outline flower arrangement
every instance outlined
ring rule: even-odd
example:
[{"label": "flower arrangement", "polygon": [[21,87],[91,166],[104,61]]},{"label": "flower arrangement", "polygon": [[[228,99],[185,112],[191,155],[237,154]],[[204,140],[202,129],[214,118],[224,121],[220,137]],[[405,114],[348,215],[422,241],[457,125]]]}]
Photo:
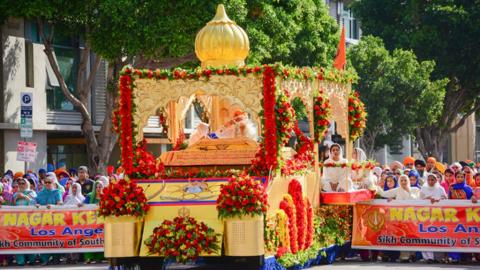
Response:
[{"label": "flower arrangement", "polygon": [[175,168],[164,169],[158,176],[163,179],[174,179],[197,178],[220,177],[229,177],[241,175],[242,171],[234,169],[213,169],[191,168],[185,168],[177,167]]},{"label": "flower arrangement", "polygon": [[303,250],[305,247],[305,239],[307,227],[306,212],[301,184],[296,179],[292,179],[289,183],[288,188],[288,192],[292,199],[295,207],[296,217],[295,221],[297,229],[297,237],[296,241],[298,245],[298,250]]},{"label": "flower arrangement", "polygon": [[351,206],[335,205],[326,205],[328,206],[323,206],[317,209],[314,221],[315,225],[315,240],[323,246],[329,246],[335,244],[341,245],[346,241],[350,240],[353,220],[353,209]]},{"label": "flower arrangement", "polygon": [[276,123],[277,141],[278,139],[277,145],[281,147],[288,143],[294,128],[295,124],[295,111],[291,105],[289,101],[289,94],[286,90],[277,94],[275,109]]},{"label": "flower arrangement", "polygon": [[330,120],[332,111],[331,106],[328,99],[324,93],[321,90],[319,94],[314,101],[314,124],[315,142],[320,142],[328,131],[328,127],[330,126]]},{"label": "flower arrangement", "polygon": [[256,153],[255,157],[252,161],[251,167],[248,169],[248,173],[252,175],[261,176],[266,176],[270,174],[270,169],[274,169],[269,167],[268,166],[266,160],[267,160],[266,156],[265,143],[260,141],[259,146],[259,147]]},{"label": "flower arrangement", "polygon": [[323,163],[322,166],[326,168],[346,168],[350,166],[350,164],[349,163],[331,162],[326,162],[328,163]]},{"label": "flower arrangement", "polygon": [[182,131],[176,141],[174,146],[173,147],[172,151],[177,151],[185,149],[188,147],[188,143],[186,141],[186,137],[184,132]]},{"label": "flower arrangement", "polygon": [[254,216],[266,214],[268,205],[267,194],[261,182],[256,180],[248,175],[244,175],[237,177],[232,177],[227,184],[221,185],[220,194],[217,199],[217,209],[219,218],[227,218],[247,216]]},{"label": "flower arrangement", "polygon": [[351,163],[351,168],[353,171],[357,171],[362,169],[371,170],[374,168],[375,168],[375,161],[371,160],[366,160],[368,161],[360,162],[362,163],[356,162]]},{"label": "flower arrangement", "polygon": [[263,126],[262,130],[263,132],[264,147],[259,149],[263,149],[264,153],[263,153],[265,165],[266,168],[271,169],[276,169],[278,165],[278,161],[277,158],[279,149],[277,139],[277,130],[275,112],[275,94],[276,90],[275,73],[274,69],[271,67],[266,67],[263,76],[263,109],[260,115],[264,117],[262,122]]},{"label": "flower arrangement", "polygon": [[131,69],[126,67],[124,70],[125,75],[120,76],[120,84],[119,89],[120,93],[118,113],[120,117],[120,121],[119,127],[117,124],[117,129],[121,131],[120,134],[119,143],[121,150],[121,162],[126,174],[129,175],[132,173],[133,167],[133,160],[134,132],[132,120],[133,109],[132,98],[133,85],[133,81],[130,75]]},{"label": "flower arrangement", "polygon": [[279,231],[277,227],[276,217],[271,217],[266,220],[265,225],[264,241],[265,245],[265,253],[268,254],[275,254],[279,245],[280,245]]},{"label": "flower arrangement", "polygon": [[366,126],[366,120],[367,114],[365,110],[365,104],[360,100],[358,92],[352,91],[350,94],[348,101],[348,116],[350,136],[350,140],[354,141],[362,135],[364,130]]},{"label": "flower arrangement", "polygon": [[214,230],[202,222],[198,222],[194,217],[177,217],[172,220],[166,220],[159,226],[154,229],[152,235],[144,241],[144,242],[148,249],[148,253],[158,255],[164,257],[165,260],[173,259],[179,263],[184,263],[196,260],[202,252],[210,254],[219,251],[219,234],[216,234]]},{"label": "flower arrangement", "polygon": [[295,123],[294,131],[296,135],[297,139],[297,144],[295,147],[296,152],[292,158],[286,161],[281,170],[282,174],[285,175],[300,174],[311,165],[314,161],[314,154],[313,150],[314,146],[313,141],[308,137],[303,134],[298,126],[298,122]]},{"label": "flower arrangement", "polygon": [[164,169],[162,162],[157,162],[156,158],[146,149],[146,141],[145,139],[140,142],[137,145],[134,152],[134,165],[131,176],[138,179],[143,178],[155,177],[163,173]]},{"label": "flower arrangement", "polygon": [[288,252],[290,249],[290,242],[288,226],[288,218],[284,210],[278,209],[275,214],[276,223],[276,227],[278,234],[279,241],[278,244],[277,255],[279,258],[278,254],[278,251],[283,248],[287,250]]},{"label": "flower arrangement", "polygon": [[298,245],[297,238],[298,240],[297,234],[298,234],[296,222],[297,221],[295,205],[291,196],[287,194],[285,194],[282,201],[280,203],[279,208],[283,210],[286,214],[288,218],[288,225],[290,241],[290,252],[294,254],[298,252]]},{"label": "flower arrangement", "polygon": [[328,81],[340,83],[350,83],[355,82],[358,78],[357,74],[349,70],[337,70],[334,68],[320,68],[322,69],[305,67],[301,68],[285,66],[277,63],[276,64],[257,66],[253,65],[247,65],[240,67],[218,67],[220,68],[209,67],[205,69],[200,68],[186,70],[181,68],[169,69],[158,69],[154,70],[148,69],[134,69],[130,68],[127,72],[124,68],[120,75],[128,74],[140,78],[148,78],[160,80],[198,80],[203,79],[207,80],[216,75],[223,76],[227,75],[234,76],[248,76],[249,74],[260,75],[268,68],[273,68],[275,76],[280,76],[285,79],[308,80],[318,79]]},{"label": "flower arrangement", "polygon": [[309,200],[305,196],[304,200],[304,204],[306,207],[306,215],[307,225],[306,232],[305,247],[307,248],[311,246],[313,244],[314,240],[314,229],[315,231],[314,223],[314,219],[313,208]]},{"label": "flower arrangement", "polygon": [[132,181],[127,182],[125,179],[121,179],[115,183],[112,183],[104,188],[99,205],[98,216],[102,216],[106,217],[111,216],[130,216],[141,217],[145,216],[148,211],[150,206],[147,204],[147,200],[143,188]]}]

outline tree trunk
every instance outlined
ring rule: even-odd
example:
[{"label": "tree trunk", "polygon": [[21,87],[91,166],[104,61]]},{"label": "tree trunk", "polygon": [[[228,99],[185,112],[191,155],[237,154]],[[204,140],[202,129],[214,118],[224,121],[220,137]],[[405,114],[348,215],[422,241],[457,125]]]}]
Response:
[{"label": "tree trunk", "polygon": [[[62,92],[68,101],[72,103],[77,110],[81,113],[82,119],[81,129],[86,142],[89,169],[92,175],[99,173],[106,174],[106,166],[109,161],[111,152],[116,142],[116,135],[112,134],[111,115],[107,113],[98,136],[99,140],[97,140],[97,135],[95,132],[91,115],[88,109],[88,102],[91,97],[92,84],[101,61],[101,57],[97,57],[93,66],[88,75],[87,72],[87,66],[90,55],[90,49],[87,42],[81,56],[77,77],[77,96],[70,92],[61,73],[54,54],[54,50],[52,46],[53,34],[53,29],[49,36],[45,36],[43,24],[39,19],[39,32],[45,48],[44,51],[59,83]],[[107,112],[113,111],[113,109],[116,91],[107,91]],[[111,79],[115,79],[114,75]]]},{"label": "tree trunk", "polygon": [[429,157],[435,157],[439,161],[443,161],[443,147],[446,141],[446,136],[448,136],[448,133],[444,133],[439,129],[435,127],[427,127],[423,128],[416,128],[416,140],[419,146],[419,150],[425,160]]}]

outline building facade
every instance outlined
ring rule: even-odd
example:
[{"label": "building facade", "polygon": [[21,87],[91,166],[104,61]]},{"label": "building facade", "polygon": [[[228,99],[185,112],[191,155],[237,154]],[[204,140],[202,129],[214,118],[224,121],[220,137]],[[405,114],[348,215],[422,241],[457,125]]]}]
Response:
[{"label": "building facade", "polygon": [[[1,101],[0,132],[0,162],[3,170],[9,169],[16,171],[35,170],[46,167],[47,163],[58,165],[76,166],[87,163],[85,142],[81,132],[80,125],[82,121],[81,115],[65,97],[61,92],[58,81],[54,74],[43,49],[36,24],[20,18],[11,18],[1,27],[2,53],[2,61],[0,67],[3,75],[0,86],[2,97]],[[80,37],[63,36],[56,32],[54,43],[54,48],[58,65],[69,89],[75,93],[76,81],[80,55],[83,45]],[[93,116],[94,128],[98,130],[105,116],[105,97],[107,64],[103,61],[96,75],[92,88],[92,97],[88,105]],[[33,114],[32,118],[33,130],[32,138],[21,138],[19,130],[20,116],[20,96],[22,92],[32,93],[33,102]],[[23,140],[37,143],[37,154],[35,162],[27,163],[17,160],[17,142]],[[89,58],[88,69],[95,58],[93,53]]]}]

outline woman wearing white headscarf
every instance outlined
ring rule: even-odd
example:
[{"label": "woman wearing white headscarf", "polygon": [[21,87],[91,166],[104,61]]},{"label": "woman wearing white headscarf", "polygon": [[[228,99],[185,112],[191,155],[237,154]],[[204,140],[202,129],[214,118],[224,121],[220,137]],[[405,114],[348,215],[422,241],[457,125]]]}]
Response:
[{"label": "woman wearing white headscarf", "polygon": [[[64,202],[64,205],[74,205],[80,207],[82,206],[85,200],[85,198],[82,193],[81,185],[78,183],[73,183],[70,187],[67,195]],[[67,263],[71,263],[76,264],[80,258],[80,254],[78,253],[71,253],[67,255]]]},{"label": "woman wearing white headscarf", "polygon": [[70,188],[67,196],[64,203],[66,205],[75,205],[80,206],[84,203],[85,199],[85,198],[82,193],[81,185],[78,183],[73,183]]},{"label": "woman wearing white headscarf", "polygon": [[101,181],[103,185],[103,187],[108,187],[109,183],[110,182],[108,177],[104,176],[99,176],[97,179],[97,181]]},{"label": "woman wearing white headscarf", "polygon": [[[372,171],[368,169],[363,168],[356,170],[352,170],[351,175],[351,179],[357,183],[358,185],[358,189],[366,189],[375,190],[375,186],[377,179],[377,178],[373,173]],[[367,161],[367,157],[364,151],[360,148],[354,148],[352,155],[354,162],[360,163],[360,164],[366,161]]]},{"label": "woman wearing white headscarf", "polygon": [[[419,198],[420,190],[416,187],[411,187],[409,178],[405,175],[400,175],[399,180],[400,186],[396,188],[385,191],[378,187],[377,192],[383,197],[388,198],[388,202],[394,199],[399,200],[413,200]],[[414,256],[414,252],[402,251],[400,253],[400,260],[403,262],[407,261]]]},{"label": "woman wearing white headscarf", "polygon": [[[432,204],[441,200],[447,199],[447,195],[444,189],[438,182],[436,175],[432,174],[427,174],[427,182],[421,187],[420,194],[420,199],[430,200]],[[434,263],[434,252],[422,252],[422,257],[429,263]]]},{"label": "woman wearing white headscarf", "polygon": [[58,179],[54,172],[50,172],[46,174],[46,177],[50,177],[53,182],[53,186],[54,188],[59,190],[62,197],[65,192],[65,188],[58,182]]},{"label": "woman wearing white headscarf", "polygon": [[343,157],[342,153],[342,149],[340,145],[335,143],[330,148],[330,152],[329,157],[324,163],[323,173],[322,180],[323,190],[327,192],[333,192],[337,191],[340,192],[353,191],[353,184],[350,178],[348,171],[347,164],[347,160]]}]

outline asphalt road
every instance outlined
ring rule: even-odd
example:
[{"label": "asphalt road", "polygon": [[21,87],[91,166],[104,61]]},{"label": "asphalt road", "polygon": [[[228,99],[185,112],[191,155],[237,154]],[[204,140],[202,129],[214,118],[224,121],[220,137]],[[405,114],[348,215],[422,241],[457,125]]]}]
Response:
[{"label": "asphalt road", "polygon": [[[463,265],[441,264],[411,263],[380,263],[382,262],[370,263],[358,262],[337,262],[331,265],[325,265],[308,268],[313,270],[328,269],[337,269],[341,270],[345,269],[373,270],[412,270],[413,267],[416,270],[432,270],[436,269],[449,270],[459,270],[480,269],[480,263],[475,264]],[[92,265],[63,265],[40,267],[42,266],[18,267],[0,267],[0,269],[10,270],[27,269],[61,270],[108,270],[108,264],[94,264]],[[180,267],[172,268],[168,267],[167,269],[192,269],[188,267]]]}]

